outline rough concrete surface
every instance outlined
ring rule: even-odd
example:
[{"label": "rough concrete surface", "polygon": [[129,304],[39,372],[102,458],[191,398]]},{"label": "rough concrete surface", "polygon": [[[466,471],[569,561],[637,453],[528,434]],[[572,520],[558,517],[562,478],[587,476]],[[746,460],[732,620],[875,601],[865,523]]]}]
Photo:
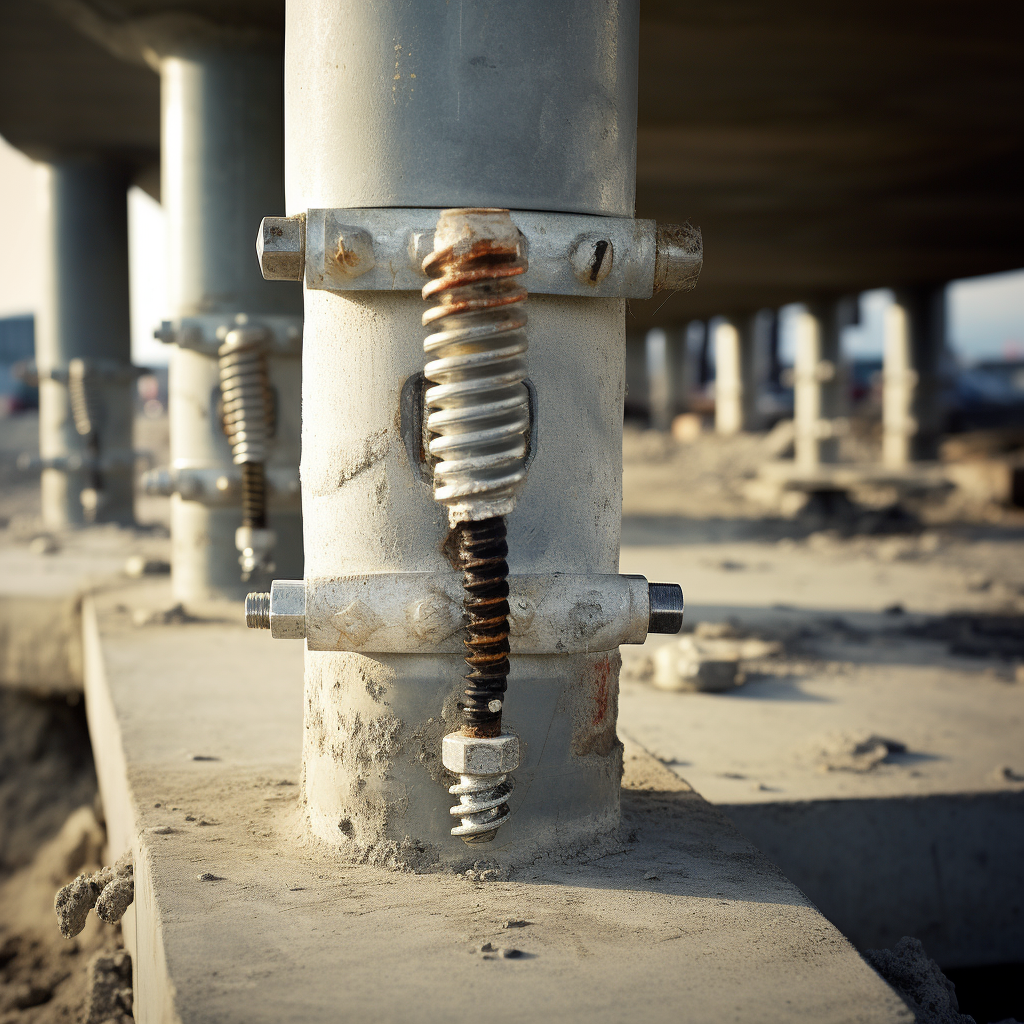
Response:
[{"label": "rough concrete surface", "polygon": [[[739,661],[743,683],[726,693],[665,693],[652,686],[658,650],[671,639],[652,637],[644,648],[625,648],[619,730],[637,739],[723,811],[798,884],[860,948],[890,946],[905,934],[919,937],[943,967],[1024,960],[1024,893],[1019,866],[1024,856],[1024,688],[1024,515],[989,505],[964,522],[965,504],[918,508],[919,520],[897,533],[828,529],[799,517],[760,518],[733,493],[759,440],[745,437],[732,448],[714,440],[703,453],[637,434],[626,445],[648,445],[668,454],[628,461],[622,570],[679,581],[687,597],[687,627],[709,637],[714,623],[735,638],[756,638],[782,645],[778,655]],[[726,450],[737,452],[735,473],[723,464]],[[627,486],[634,471],[648,489]]]},{"label": "rough concrete surface", "polygon": [[688,786],[635,746],[627,750],[622,829],[615,837],[568,864],[541,860],[510,875],[485,856],[465,874],[394,871],[342,863],[301,842],[297,781],[301,736],[301,649],[220,621],[136,628],[117,606],[134,598],[108,595],[86,609],[87,700],[113,849],[134,849],[137,897],[123,922],[135,963],[136,1019],[201,1021],[444,1020],[478,1010],[484,998],[490,1019],[622,1020],[623,1009],[642,1020],[911,1021],[911,1014],[796,888]]}]

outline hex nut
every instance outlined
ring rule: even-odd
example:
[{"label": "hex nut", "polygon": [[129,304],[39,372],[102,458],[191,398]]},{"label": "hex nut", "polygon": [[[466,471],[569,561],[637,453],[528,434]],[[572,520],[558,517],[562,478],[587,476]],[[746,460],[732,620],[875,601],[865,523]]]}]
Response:
[{"label": "hex nut", "polygon": [[445,768],[457,774],[486,775],[496,775],[513,771],[519,764],[519,738],[511,733],[491,738],[481,738],[465,736],[461,732],[445,735],[442,742],[442,762]]},{"label": "hex nut", "polygon": [[301,281],[304,274],[305,250],[305,215],[293,217],[265,217],[261,223],[256,244],[256,250],[263,277],[268,280],[284,280]]},{"label": "hex nut", "polygon": [[271,587],[269,619],[272,638],[277,639],[303,639],[306,634],[306,598],[304,581],[274,580]]}]

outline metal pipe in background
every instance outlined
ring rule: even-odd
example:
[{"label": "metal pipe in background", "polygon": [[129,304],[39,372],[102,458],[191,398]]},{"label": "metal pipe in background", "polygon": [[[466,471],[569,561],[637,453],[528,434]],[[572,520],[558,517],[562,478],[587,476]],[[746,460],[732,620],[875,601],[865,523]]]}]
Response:
[{"label": "metal pipe in background", "polygon": [[169,402],[172,464],[169,472],[151,481],[151,490],[172,491],[172,570],[175,598],[187,602],[215,598],[241,598],[251,584],[244,580],[236,534],[243,525],[243,493],[253,475],[225,432],[220,360],[224,350],[260,347],[269,375],[268,399],[258,413],[272,416],[265,469],[269,514],[265,526],[277,536],[271,556],[279,574],[302,575],[302,533],[297,474],[300,433],[301,292],[294,284],[265,283],[253,255],[253,242],[262,216],[283,209],[283,87],[281,41],[257,48],[205,39],[161,55],[162,125],[162,194],[168,220],[172,316],[157,335],[176,343],[170,363]]},{"label": "metal pipe in background", "polygon": [[40,380],[40,454],[43,521],[52,529],[91,522],[133,523],[134,462],[132,440],[134,375],[130,363],[127,195],[129,171],[118,163],[98,158],[72,158],[43,163],[47,212],[47,288],[36,331],[36,365]]},{"label": "metal pipe in background", "polygon": [[[494,207],[537,210],[633,217],[638,19],[635,3],[621,3],[600,19],[589,2],[405,5],[391,0],[293,0],[286,11],[287,194],[289,215],[325,208]],[[447,515],[434,499],[417,423],[425,305],[417,291],[331,291],[306,286],[302,480],[305,512],[307,578],[390,572],[450,573]],[[313,831],[334,848],[380,863],[450,864],[467,856],[463,843],[450,835],[450,780],[441,763],[441,738],[456,728],[464,665],[458,654],[374,654],[307,650],[302,792]],[[530,377],[537,421],[528,479],[507,522],[510,572],[617,574],[621,504],[621,443],[624,376],[624,300],[529,294]],[[622,752],[615,731],[619,660],[618,653],[515,655],[515,634],[505,725],[519,736],[521,753],[510,823],[478,855],[528,858],[543,850],[567,849],[615,826]],[[332,619],[346,636],[373,636],[373,611],[357,599]],[[413,629],[431,632],[431,604],[408,609]]]}]

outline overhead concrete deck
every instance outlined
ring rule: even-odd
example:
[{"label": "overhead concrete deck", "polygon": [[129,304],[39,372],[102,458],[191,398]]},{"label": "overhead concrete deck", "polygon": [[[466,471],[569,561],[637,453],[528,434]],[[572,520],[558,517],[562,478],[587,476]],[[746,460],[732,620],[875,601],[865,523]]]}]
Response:
[{"label": "overhead concrete deck", "polygon": [[623,1021],[912,1021],[912,1014],[806,898],[718,812],[636,744],[627,745],[622,832],[577,862],[540,861],[512,877],[486,881],[454,874],[411,874],[343,863],[302,844],[298,785],[302,711],[302,644],[279,642],[241,627],[237,608],[224,608],[222,620],[136,627],[131,610],[160,607],[170,599],[165,588],[144,582],[90,599],[85,608],[86,701],[113,857],[130,847],[136,858],[136,898],[123,924],[135,971],[135,1018],[142,1023],[187,1022],[447,1021],[473,1014],[493,1020]]},{"label": "overhead concrete deck", "polygon": [[[637,161],[637,214],[670,222],[690,221],[703,229],[706,258],[698,289],[688,294],[631,303],[631,329],[882,286],[926,285],[1024,266],[1024,210],[1018,180],[1024,149],[1024,72],[1019,43],[1023,29],[1021,5],[955,0],[938,5],[928,0],[825,5],[798,0],[684,3],[649,0],[641,5]],[[234,0],[10,0],[0,11],[0,134],[32,155],[87,149],[122,154],[136,166],[155,160],[159,114],[157,76],[141,62],[154,28],[188,27],[265,38],[280,34],[284,21],[283,0],[241,4]],[[465,60],[487,67],[478,54],[465,53]]]}]

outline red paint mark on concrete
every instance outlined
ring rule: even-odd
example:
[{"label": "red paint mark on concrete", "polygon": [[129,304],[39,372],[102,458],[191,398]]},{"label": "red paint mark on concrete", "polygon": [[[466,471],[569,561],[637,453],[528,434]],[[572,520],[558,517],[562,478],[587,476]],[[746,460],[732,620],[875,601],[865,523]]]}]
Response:
[{"label": "red paint mark on concrete", "polygon": [[595,696],[596,710],[593,720],[595,726],[601,723],[607,714],[609,699],[609,682],[611,675],[610,658],[606,657],[595,664],[594,669]]}]

